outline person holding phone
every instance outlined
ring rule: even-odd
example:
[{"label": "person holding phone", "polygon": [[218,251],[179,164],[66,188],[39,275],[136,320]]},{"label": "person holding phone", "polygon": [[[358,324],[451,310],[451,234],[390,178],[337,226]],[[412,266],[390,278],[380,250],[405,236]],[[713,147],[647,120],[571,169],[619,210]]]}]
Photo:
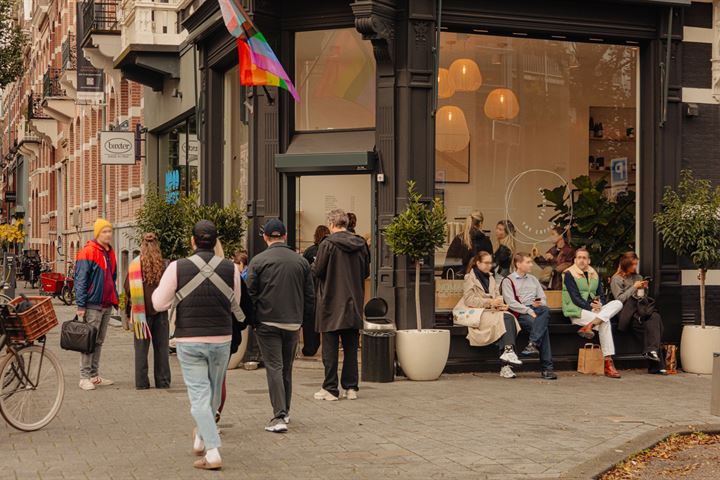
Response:
[{"label": "person holding phone", "polygon": [[539,355],[542,370],[541,377],[547,380],[554,380],[558,378],[554,372],[548,327],[550,316],[550,311],[547,306],[546,296],[538,279],[529,273],[533,267],[533,260],[528,253],[517,252],[513,258],[514,272],[507,276],[501,283],[501,288],[504,301],[509,307],[509,311],[516,317],[521,327],[529,332],[529,342],[525,349],[521,352],[521,356],[535,357]]},{"label": "person holding phone", "polygon": [[562,305],[564,315],[570,319],[573,324],[581,326],[577,334],[586,339],[592,339],[595,335],[595,330],[599,332],[601,348],[605,358],[604,373],[608,378],[621,378],[615,367],[612,357],[615,353],[614,341],[612,335],[610,319],[619,313],[623,306],[620,301],[614,300],[606,303],[605,295],[599,275],[590,265],[589,251],[582,247],[577,249],[573,266],[567,269],[564,274]]},{"label": "person holding phone", "polygon": [[639,258],[635,252],[631,251],[623,254],[620,259],[618,269],[609,284],[614,298],[623,303],[623,307],[618,324],[618,330],[623,331],[631,330],[634,336],[643,342],[643,355],[649,362],[649,373],[665,373],[664,363],[660,355],[663,330],[663,321],[656,309],[649,315],[644,316],[639,315],[636,302],[648,296],[647,291],[650,281],[650,277],[643,277],[637,273]]}]

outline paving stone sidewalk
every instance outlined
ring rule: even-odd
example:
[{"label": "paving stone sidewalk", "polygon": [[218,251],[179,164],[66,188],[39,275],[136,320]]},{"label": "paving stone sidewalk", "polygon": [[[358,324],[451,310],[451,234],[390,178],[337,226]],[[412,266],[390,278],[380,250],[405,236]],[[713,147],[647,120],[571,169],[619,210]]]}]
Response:
[{"label": "paving stone sidewalk", "polygon": [[[133,384],[132,337],[118,328],[111,328],[103,350],[102,373],[116,381],[116,385],[85,393],[77,388],[79,356],[60,350],[58,330],[50,335],[49,343],[62,360],[66,377],[66,398],[58,417],[41,432],[19,433],[0,421],[0,479],[164,479],[168,478],[257,479],[381,479],[385,478],[520,479],[555,478],[604,453],[620,449],[624,443],[660,427],[717,424],[719,419],[709,414],[710,378],[685,374],[662,377],[624,371],[621,381],[561,372],[559,382],[541,381],[536,374],[524,373],[514,380],[505,380],[494,374],[444,375],[438,382],[420,383],[399,380],[390,384],[362,384],[358,401],[318,402],[311,398],[322,382],[322,372],[299,361],[294,374],[295,387],[289,434],[264,433],[263,427],[271,415],[264,370],[228,372],[228,400],[222,423],[224,471],[200,472],[192,469],[189,405],[176,358],[172,356],[173,389],[136,391]],[[61,321],[72,316],[72,309],[57,307]]]}]

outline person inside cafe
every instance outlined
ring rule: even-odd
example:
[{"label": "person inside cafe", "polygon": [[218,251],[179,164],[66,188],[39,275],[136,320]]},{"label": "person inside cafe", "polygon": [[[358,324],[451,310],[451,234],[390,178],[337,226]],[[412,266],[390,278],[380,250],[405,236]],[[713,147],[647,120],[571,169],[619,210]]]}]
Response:
[{"label": "person inside cafe", "polygon": [[451,269],[457,278],[462,278],[471,263],[472,258],[480,251],[491,252],[493,251],[491,240],[482,230],[484,219],[483,213],[475,209],[466,219],[463,232],[455,237],[449,246],[443,270],[443,277],[447,278],[449,272]]},{"label": "person inside cafe", "polygon": [[542,268],[549,270],[547,277],[547,286],[549,290],[562,290],[563,272],[573,264],[575,253],[575,249],[570,245],[569,236],[569,231],[557,224],[553,229],[552,239],[553,245],[542,257],[536,247],[531,252],[536,264]]}]

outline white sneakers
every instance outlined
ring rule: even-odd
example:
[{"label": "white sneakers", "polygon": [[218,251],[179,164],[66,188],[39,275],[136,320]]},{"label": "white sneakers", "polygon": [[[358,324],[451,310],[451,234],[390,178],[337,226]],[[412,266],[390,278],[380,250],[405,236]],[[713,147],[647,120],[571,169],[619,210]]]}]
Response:
[{"label": "white sneakers", "polygon": [[515,365],[522,365],[522,361],[519,359],[512,346],[508,345],[509,346],[505,346],[504,350],[500,357],[503,362],[509,363]]},{"label": "white sneakers", "polygon": [[90,379],[84,378],[80,380],[79,385],[81,389],[86,391],[95,390],[97,386],[109,386],[115,383],[111,380],[107,379],[97,376]]},{"label": "white sneakers", "polygon": [[516,374],[513,371],[510,365],[506,365],[502,367],[500,371],[500,375],[502,378],[506,378],[510,379],[512,378],[516,378]]},{"label": "white sneakers", "polygon": [[313,395],[316,400],[336,401],[340,399],[329,392],[324,389],[321,389]]},{"label": "white sneakers", "polygon": [[350,400],[355,400],[359,397],[358,396],[357,390],[351,389],[344,391],[343,398]]},{"label": "white sneakers", "polygon": [[86,391],[95,390],[96,388],[95,384],[89,379],[85,378],[82,378],[79,382],[79,386],[81,389]]}]

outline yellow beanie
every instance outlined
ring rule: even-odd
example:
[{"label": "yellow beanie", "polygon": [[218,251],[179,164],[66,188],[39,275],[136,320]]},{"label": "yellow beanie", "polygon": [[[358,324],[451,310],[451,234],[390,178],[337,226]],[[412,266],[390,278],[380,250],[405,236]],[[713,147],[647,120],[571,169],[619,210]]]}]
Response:
[{"label": "yellow beanie", "polygon": [[99,218],[95,221],[94,226],[94,238],[98,238],[98,237],[103,229],[108,228],[108,227],[112,229],[112,225],[108,220],[101,218]]}]

